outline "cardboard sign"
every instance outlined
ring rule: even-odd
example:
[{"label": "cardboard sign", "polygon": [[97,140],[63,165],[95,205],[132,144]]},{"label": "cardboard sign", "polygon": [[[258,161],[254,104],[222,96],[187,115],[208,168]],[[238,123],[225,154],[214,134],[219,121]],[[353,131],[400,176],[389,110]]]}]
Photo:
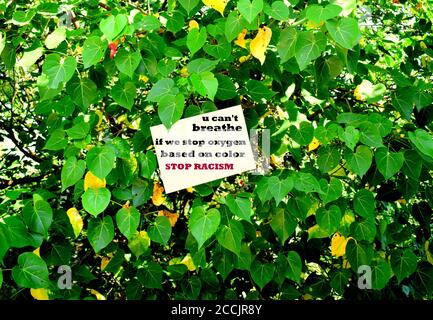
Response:
[{"label": "cardboard sign", "polygon": [[179,190],[255,169],[256,166],[241,105],[224,109],[179,120],[169,130],[162,124],[150,128],[159,166],[161,178],[163,182],[166,193],[170,193]]}]

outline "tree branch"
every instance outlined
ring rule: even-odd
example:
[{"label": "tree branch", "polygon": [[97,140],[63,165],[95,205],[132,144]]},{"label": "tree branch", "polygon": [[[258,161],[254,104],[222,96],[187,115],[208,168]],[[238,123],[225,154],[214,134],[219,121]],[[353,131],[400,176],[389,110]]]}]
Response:
[{"label": "tree branch", "polygon": [[43,162],[42,161],[38,156],[29,150],[25,148],[24,147],[16,138],[13,130],[10,128],[1,123],[0,124],[0,128],[8,133],[8,137],[23,154],[27,157],[39,163]]}]

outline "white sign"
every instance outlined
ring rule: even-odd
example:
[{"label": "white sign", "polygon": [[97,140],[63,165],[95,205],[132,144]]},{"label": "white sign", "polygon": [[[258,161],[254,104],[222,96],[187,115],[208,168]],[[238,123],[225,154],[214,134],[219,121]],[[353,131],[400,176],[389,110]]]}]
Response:
[{"label": "white sign", "polygon": [[150,128],[157,156],[161,177],[167,194],[179,190],[255,169],[256,166],[241,105],[224,109],[179,120],[169,130],[162,124]]}]

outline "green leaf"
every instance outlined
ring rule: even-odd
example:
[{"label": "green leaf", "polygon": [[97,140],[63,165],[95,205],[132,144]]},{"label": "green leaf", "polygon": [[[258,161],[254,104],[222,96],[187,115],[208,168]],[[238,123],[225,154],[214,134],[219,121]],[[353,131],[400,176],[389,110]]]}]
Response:
[{"label": "green leaf", "polygon": [[185,100],[184,95],[180,93],[175,96],[171,95],[167,95],[162,98],[159,102],[158,111],[158,115],[161,121],[168,129],[181,118],[184,110]]},{"label": "green leaf", "polygon": [[215,77],[213,73],[208,71],[206,71],[199,74],[192,74],[190,77],[192,83],[195,91],[197,91],[200,95],[205,96],[206,96],[211,100],[213,101],[218,89],[218,81]]},{"label": "green leaf", "polygon": [[[6,225],[5,223],[1,222],[0,225],[0,261],[2,261],[4,256],[8,250],[11,246],[10,241],[10,235],[9,230]],[[1,289],[1,285],[0,283],[0,287]]]},{"label": "green leaf", "polygon": [[413,111],[413,107],[414,103],[412,101],[412,93],[408,90],[397,90],[396,92],[391,95],[392,99],[392,104],[397,111],[401,114],[404,119],[409,120]]},{"label": "green leaf", "polygon": [[155,222],[150,226],[148,230],[148,234],[151,240],[155,242],[163,245],[167,245],[168,241],[170,238],[172,230],[171,225],[167,217],[163,216],[160,216],[156,217]]},{"label": "green leaf", "polygon": [[422,159],[415,150],[406,150],[404,153],[404,163],[402,169],[406,176],[415,180],[418,180],[420,176],[422,168]]},{"label": "green leaf", "polygon": [[128,51],[124,49],[120,49],[118,53],[116,55],[114,59],[117,69],[121,72],[127,75],[131,78],[133,77],[134,72],[137,68],[139,66],[140,62],[142,59],[140,52],[136,51],[135,52],[131,51]]},{"label": "green leaf", "polygon": [[59,27],[49,34],[45,40],[45,46],[49,49],[54,49],[58,47],[66,38],[66,28],[64,27]]},{"label": "green leaf", "polygon": [[31,66],[36,63],[37,60],[43,55],[44,51],[43,47],[39,47],[37,48],[29,51],[25,51],[23,55],[19,61],[18,61],[17,65],[23,67],[23,68],[27,68]]},{"label": "green leaf", "polygon": [[291,12],[288,6],[282,1],[277,1],[273,2],[269,10],[268,11],[266,7],[264,12],[273,18],[280,21],[285,21],[289,19],[290,13]]},{"label": "green leaf", "polygon": [[362,244],[353,239],[349,239],[346,246],[346,255],[352,269],[357,273],[359,266],[365,265],[369,265],[373,257],[373,250],[371,246]]},{"label": "green leaf", "polygon": [[48,150],[57,151],[63,149],[67,146],[68,142],[66,138],[65,137],[65,131],[61,129],[55,129],[51,134],[44,147],[44,149]]},{"label": "green leaf", "polygon": [[272,280],[275,271],[275,267],[274,265],[270,263],[265,263],[263,264],[256,260],[252,263],[250,272],[253,280],[260,288],[261,289]]},{"label": "green leaf", "polygon": [[305,69],[309,63],[319,57],[326,47],[327,39],[323,33],[314,33],[311,31],[302,31],[297,34],[295,49],[295,57],[301,71]]},{"label": "green leaf", "polygon": [[230,78],[230,77],[220,74],[216,74],[216,78],[218,82],[218,88],[217,92],[215,96],[218,100],[228,100],[233,98],[237,96],[237,90],[234,84]]},{"label": "green leaf", "polygon": [[97,36],[91,36],[85,40],[83,46],[82,57],[84,68],[86,69],[100,62],[104,55],[107,48],[108,44],[106,40],[101,40],[101,38]]},{"label": "green leaf", "polygon": [[385,287],[392,275],[392,271],[388,261],[384,259],[380,259],[377,263],[376,265],[372,266],[372,288],[376,290],[381,290]]},{"label": "green leaf", "polygon": [[365,189],[361,189],[355,194],[354,199],[354,209],[356,213],[363,217],[367,219],[376,217],[375,216],[375,201],[373,193],[370,191]]},{"label": "green leaf", "polygon": [[96,102],[98,97],[98,90],[96,85],[93,81],[88,78],[83,78],[74,77],[68,84],[67,90],[69,94],[73,97],[73,102],[80,107],[82,111],[86,112],[88,108],[91,104]]},{"label": "green leaf", "polygon": [[294,181],[292,177],[290,176],[283,180],[280,180],[277,176],[274,176],[270,177],[268,182],[271,187],[270,186],[270,191],[275,200],[277,205],[281,202],[284,197],[292,190],[294,185]]},{"label": "green leaf", "polygon": [[146,100],[153,102],[158,102],[162,99],[167,95],[172,95],[174,96],[178,94],[179,90],[175,86],[175,84],[173,80],[169,78],[164,78],[155,83],[149,92]]},{"label": "green leaf", "polygon": [[319,149],[318,153],[317,164],[320,170],[325,173],[330,171],[336,167],[339,163],[340,159],[340,154],[338,149],[329,147],[324,147]]},{"label": "green leaf", "polygon": [[329,184],[325,179],[321,179],[320,182],[320,187],[323,192],[319,194],[320,199],[322,199],[324,205],[325,205],[341,197],[341,195],[343,192],[343,185],[339,179],[333,177],[329,180]]},{"label": "green leaf", "polygon": [[244,243],[241,247],[240,255],[236,257],[236,268],[241,270],[245,270],[249,271],[251,266],[252,258],[252,256],[250,248],[248,244]]},{"label": "green leaf", "polygon": [[111,216],[105,216],[102,220],[98,218],[95,218],[89,221],[88,225],[87,234],[90,243],[96,254],[99,252],[110,244],[114,238],[114,225]]},{"label": "green leaf", "polygon": [[53,220],[53,212],[48,202],[47,202],[38,194],[33,194],[33,202],[27,202],[23,209],[23,218],[26,224],[32,232],[38,233],[46,237],[48,234],[48,230]]},{"label": "green leaf", "polygon": [[141,175],[145,178],[150,179],[152,175],[156,169],[157,165],[157,160],[154,152],[153,151],[149,151],[144,155],[140,155],[140,159]]},{"label": "green leaf", "polygon": [[351,274],[349,270],[345,269],[341,270],[335,270],[332,274],[330,284],[333,289],[340,295],[342,295],[349,281]]},{"label": "green leaf", "polygon": [[136,87],[133,82],[128,81],[124,83],[119,83],[112,87],[111,94],[114,100],[120,105],[130,111],[132,107],[134,104],[134,100],[136,97]]},{"label": "green leaf", "polygon": [[4,223],[5,233],[7,233],[8,237],[9,246],[11,247],[22,248],[28,246],[35,246],[34,239],[33,239],[24,223],[18,216],[10,216],[3,219]]},{"label": "green leaf", "polygon": [[70,56],[63,57],[56,53],[46,55],[45,61],[42,68],[43,73],[48,77],[48,83],[50,88],[55,89],[59,87],[59,85],[67,83],[71,79],[75,72],[77,65],[75,58]]},{"label": "green leaf", "polygon": [[128,19],[126,15],[124,14],[119,14],[115,16],[113,15],[112,15],[100,21],[99,26],[99,28],[103,33],[109,41],[115,40],[114,39],[118,36],[119,36],[128,23]]},{"label": "green leaf", "polygon": [[216,238],[219,244],[230,251],[234,253],[238,256],[240,256],[241,244],[244,232],[242,225],[239,221],[234,220],[230,220],[227,225],[220,226],[219,230],[217,231]]},{"label": "green leaf", "polygon": [[114,150],[108,146],[103,146],[101,147],[94,147],[88,152],[86,160],[87,166],[90,171],[94,174],[101,179],[104,179],[111,171],[115,166],[115,162],[116,156]]},{"label": "green leaf", "polygon": [[128,242],[128,246],[131,251],[137,258],[146,253],[150,251],[149,249],[151,241],[148,235],[145,231],[141,231],[140,233],[136,233]]},{"label": "green leaf", "polygon": [[80,140],[85,138],[89,132],[90,128],[90,124],[87,122],[79,122],[70,128],[66,130],[66,132],[71,139]]},{"label": "green leaf", "polygon": [[249,95],[250,95],[252,99],[258,102],[262,102],[262,99],[269,101],[276,93],[265,86],[262,81],[254,80],[252,79],[247,82],[246,86],[248,94]]},{"label": "green leaf", "polygon": [[111,196],[110,191],[106,188],[100,188],[96,189],[92,188],[88,188],[82,196],[82,204],[84,209],[95,217],[104,211],[108,206],[110,202]]},{"label": "green leaf", "polygon": [[338,206],[334,205],[331,205],[327,211],[324,207],[320,208],[316,211],[316,220],[320,228],[321,229],[326,232],[330,235],[334,233],[337,229],[340,224],[341,216],[342,218],[341,212]]},{"label": "green leaf", "polygon": [[263,10],[263,6],[264,6],[263,0],[252,0],[252,3],[248,0],[239,0],[237,3],[237,7],[242,17],[250,24],[254,21],[258,14]]},{"label": "green leaf", "polygon": [[[0,32],[0,56],[6,44],[6,38],[3,32]],[[0,286],[1,288],[1,284]]]},{"label": "green leaf", "polygon": [[140,222],[140,214],[138,210],[134,207],[123,207],[117,212],[116,217],[116,223],[121,233],[129,240],[136,232]]},{"label": "green leaf", "polygon": [[295,56],[296,50],[296,43],[298,35],[298,33],[296,29],[292,28],[287,28],[281,31],[277,46],[277,51],[279,54],[281,60],[281,64],[287,61],[291,58]]},{"label": "green leaf", "polygon": [[355,147],[359,140],[360,136],[359,130],[352,126],[347,126],[344,131],[341,127],[338,130],[338,135],[340,140],[346,143],[347,147],[351,149],[353,151]]},{"label": "green leaf", "polygon": [[398,251],[392,254],[391,253],[390,261],[392,269],[397,278],[398,282],[399,283],[406,278],[416,271],[417,265],[417,258],[415,254],[409,249],[402,251]]},{"label": "green leaf", "polygon": [[285,275],[287,278],[300,284],[300,280],[302,271],[302,261],[299,255],[296,251],[289,251],[287,255],[288,268],[287,269]]},{"label": "green leaf", "polygon": [[426,131],[421,129],[417,129],[413,134],[413,132],[409,132],[408,134],[410,141],[414,144],[416,148],[421,154],[430,158],[433,159],[433,137]]},{"label": "green leaf", "polygon": [[287,205],[287,209],[291,215],[297,218],[302,221],[306,219],[308,212],[312,205],[312,203],[311,198],[307,195],[304,195],[300,196],[292,197],[288,200]]},{"label": "green leaf", "polygon": [[326,21],[326,27],[329,32],[331,36],[338,44],[347,49],[351,49],[359,42],[360,36],[360,32],[357,20],[353,18],[347,17],[342,17],[337,21]]},{"label": "green leaf", "polygon": [[204,45],[206,41],[207,37],[207,32],[205,27],[201,27],[200,29],[196,28],[191,29],[188,33],[186,42],[187,46],[190,51],[192,56],[201,49]]},{"label": "green leaf", "polygon": [[325,7],[323,7],[319,5],[311,5],[307,7],[306,14],[307,19],[308,19],[314,22],[318,25],[322,22],[333,18],[339,15],[342,10],[341,6],[330,4]]},{"label": "green leaf", "polygon": [[61,173],[62,192],[67,188],[71,186],[76,184],[83,176],[86,168],[86,164],[84,160],[79,160],[75,157],[69,157],[64,164],[62,168]]},{"label": "green leaf", "polygon": [[161,266],[157,263],[153,262],[149,262],[148,264],[144,265],[144,268],[142,268],[138,269],[137,273],[137,277],[143,286],[150,289],[155,288],[157,289],[162,288],[162,281],[163,271]]},{"label": "green leaf", "polygon": [[281,243],[284,244],[287,239],[292,235],[295,230],[297,223],[295,219],[285,210],[281,208],[277,208],[271,218],[270,226],[275,233],[278,237]]},{"label": "green leaf", "polygon": [[188,15],[189,15],[192,10],[199,4],[199,0],[179,0],[180,5],[185,9]]},{"label": "green leaf", "polygon": [[229,41],[230,42],[237,37],[240,32],[244,29],[247,24],[247,22],[244,18],[239,15],[238,15],[236,11],[232,11],[228,16],[225,23],[224,29],[224,33],[228,42]]},{"label": "green leaf", "polygon": [[215,61],[203,58],[199,58],[191,61],[187,64],[187,68],[188,72],[200,74],[200,73],[208,71],[212,71],[216,66],[218,63],[218,61]]},{"label": "green leaf", "polygon": [[375,161],[377,165],[379,172],[383,175],[385,179],[389,179],[399,171],[403,165],[404,161],[404,156],[402,152],[391,152],[386,148],[377,148],[375,155]]},{"label": "green leaf", "polygon": [[371,151],[368,147],[363,145],[359,145],[356,149],[356,151],[354,154],[352,151],[348,150],[345,154],[346,163],[349,169],[361,177],[365,175],[372,163],[373,156]]},{"label": "green leaf", "polygon": [[311,123],[304,121],[303,121],[299,124],[299,128],[295,127],[294,125],[290,127],[289,132],[291,138],[297,143],[301,146],[303,146],[307,145],[313,140],[314,134],[314,128]]},{"label": "green leaf", "polygon": [[30,252],[26,252],[19,255],[18,260],[18,265],[14,266],[12,270],[12,277],[17,284],[22,287],[27,288],[32,288],[36,289],[41,288],[46,288],[49,284],[49,278],[48,269],[46,263],[40,257],[35,254]]},{"label": "green leaf", "polygon": [[216,232],[220,224],[221,217],[219,212],[217,209],[213,208],[206,211],[202,206],[198,206],[193,208],[188,222],[189,228],[192,234],[198,243],[198,249],[200,249],[205,242]]},{"label": "green leaf", "polygon": [[229,208],[232,213],[242,219],[246,221],[251,222],[251,216],[253,215],[253,211],[251,207],[251,203],[249,198],[240,197],[240,196],[235,197],[231,194],[226,197],[226,204]]},{"label": "green leaf", "polygon": [[228,276],[234,268],[234,265],[236,256],[232,253],[226,250],[222,249],[221,248],[221,252],[217,251],[217,253],[212,256],[213,261],[215,261],[215,267],[218,272],[221,276],[224,281]]},{"label": "green leaf", "polygon": [[273,195],[271,190],[273,187],[273,185],[271,177],[268,177],[264,176],[257,182],[255,192],[258,197],[262,203],[264,203],[269,200],[272,199]]},{"label": "green leaf", "polygon": [[313,175],[309,173],[299,172],[294,179],[295,179],[294,188],[300,191],[306,192],[307,193],[311,192],[315,192],[322,193],[319,182],[317,180]]},{"label": "green leaf", "polygon": [[362,221],[358,222],[353,222],[351,225],[351,232],[357,240],[361,241],[364,240],[368,242],[373,242],[374,239],[376,234],[376,228],[375,221],[371,219],[363,219]]}]

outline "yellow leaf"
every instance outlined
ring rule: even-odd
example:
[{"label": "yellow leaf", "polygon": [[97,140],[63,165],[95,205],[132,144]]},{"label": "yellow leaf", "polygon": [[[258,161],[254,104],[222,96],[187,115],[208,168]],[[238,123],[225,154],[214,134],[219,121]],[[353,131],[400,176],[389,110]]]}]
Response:
[{"label": "yellow leaf", "polygon": [[345,177],[347,176],[345,171],[343,167],[339,164],[333,169],[328,172],[328,175],[336,177],[341,176],[341,177]]},{"label": "yellow leaf", "polygon": [[85,192],[88,188],[98,189],[106,186],[106,181],[105,179],[101,179],[96,176],[90,171],[89,170],[85,176],[84,183],[84,188]]},{"label": "yellow leaf", "polygon": [[199,29],[199,24],[196,22],[198,21],[192,20],[190,21],[189,22],[189,26],[188,31],[190,31],[195,28],[198,29]]},{"label": "yellow leaf", "polygon": [[189,271],[194,271],[196,270],[196,266],[195,266],[192,258],[189,252],[182,260],[180,263],[185,265],[187,266]]},{"label": "yellow leaf", "polygon": [[272,32],[270,28],[269,28],[265,26],[262,28],[260,28],[255,38],[251,41],[250,46],[250,51],[252,55],[260,61],[263,66],[266,57],[265,54],[268,45],[270,41],[272,36]]},{"label": "yellow leaf", "polygon": [[40,247],[36,248],[33,252],[35,254],[40,257]]},{"label": "yellow leaf", "polygon": [[161,210],[158,212],[158,216],[166,216],[170,222],[171,226],[174,227],[179,217],[179,214],[175,213],[172,213],[167,210]]},{"label": "yellow leaf", "polygon": [[349,262],[344,256],[343,259],[343,268],[348,269],[352,268],[351,267]]},{"label": "yellow leaf", "polygon": [[186,188],[186,191],[190,193],[193,193],[193,187],[190,187]]},{"label": "yellow leaf", "polygon": [[190,75],[186,66],[184,66],[180,71],[181,78],[182,77],[186,78]]},{"label": "yellow leaf", "polygon": [[235,44],[243,48],[246,48],[245,37],[247,33],[247,29],[243,29],[239,34],[238,33],[237,40],[235,40]]},{"label": "yellow leaf", "polygon": [[159,206],[163,204],[165,200],[165,198],[163,194],[164,189],[163,187],[158,184],[160,183],[155,182],[154,185],[153,193],[152,198],[152,202],[155,206]]},{"label": "yellow leaf", "polygon": [[431,253],[429,249],[429,241],[426,241],[424,247],[426,255],[426,257],[428,262],[433,265],[433,258]]},{"label": "yellow leaf", "polygon": [[224,16],[224,10],[229,0],[202,0],[205,5],[221,13],[222,16]]},{"label": "yellow leaf", "polygon": [[302,295],[301,298],[303,300],[313,300],[314,298],[312,295],[307,293],[307,294]]},{"label": "yellow leaf", "polygon": [[331,252],[332,256],[339,257],[343,256],[345,253],[348,240],[343,236],[337,232],[337,233],[334,234],[331,241]]},{"label": "yellow leaf", "polygon": [[320,146],[320,141],[314,137],[313,139],[308,146],[308,151],[310,152],[316,149]]},{"label": "yellow leaf", "polygon": [[48,290],[44,288],[35,289],[31,288],[30,291],[32,297],[36,300],[49,300]]},{"label": "yellow leaf", "polygon": [[106,300],[105,296],[104,296],[100,293],[97,291],[93,289],[91,289],[90,292],[91,294],[95,295],[96,299],[99,300]]},{"label": "yellow leaf", "polygon": [[95,113],[98,117],[98,119],[99,117],[98,122],[96,126],[99,127],[102,123],[103,118],[104,118],[103,114],[101,110],[96,110]]},{"label": "yellow leaf", "polygon": [[146,83],[150,80],[149,79],[146,75],[140,75],[139,77],[139,81],[141,81],[145,83]]},{"label": "yellow leaf", "polygon": [[109,263],[111,259],[108,257],[102,257],[101,262],[100,269],[103,271]]},{"label": "yellow leaf", "polygon": [[252,55],[249,55],[245,56],[241,56],[239,59],[239,61],[241,64],[246,62],[247,61],[248,61],[251,56]]},{"label": "yellow leaf", "polygon": [[71,225],[73,229],[75,237],[79,237],[78,236],[81,232],[83,228],[83,221],[81,215],[80,215],[78,210],[74,207],[71,208],[67,210],[67,215],[69,219]]}]

